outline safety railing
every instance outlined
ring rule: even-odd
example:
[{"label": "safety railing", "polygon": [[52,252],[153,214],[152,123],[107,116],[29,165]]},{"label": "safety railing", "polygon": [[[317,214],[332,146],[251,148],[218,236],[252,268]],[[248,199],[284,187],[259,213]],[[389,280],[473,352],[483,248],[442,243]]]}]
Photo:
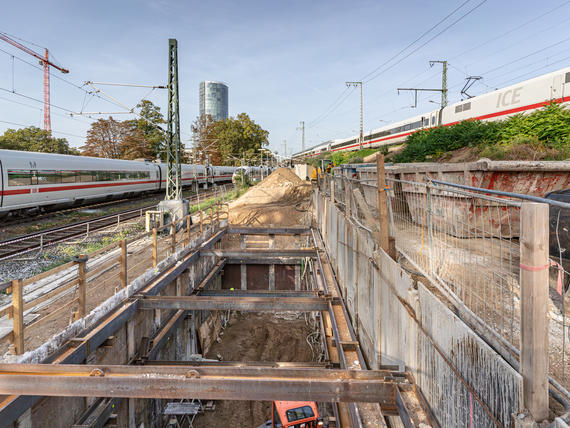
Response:
[{"label": "safety railing", "polygon": [[[155,268],[159,263],[186,246],[205,232],[219,228],[221,222],[229,218],[229,204],[217,202],[208,208],[142,234],[132,239],[122,239],[93,252],[76,256],[73,260],[35,276],[25,279],[17,279],[3,285],[3,291],[11,295],[11,303],[0,308],[0,318],[12,319],[12,332],[8,334],[9,348],[12,353],[17,355],[22,354],[40,327],[50,330],[61,330],[70,323],[82,318],[92,309],[121,288],[127,287],[130,279],[135,278],[149,269]],[[192,223],[192,216],[198,217],[197,222]],[[24,287],[34,287],[27,290],[24,296]]]}]

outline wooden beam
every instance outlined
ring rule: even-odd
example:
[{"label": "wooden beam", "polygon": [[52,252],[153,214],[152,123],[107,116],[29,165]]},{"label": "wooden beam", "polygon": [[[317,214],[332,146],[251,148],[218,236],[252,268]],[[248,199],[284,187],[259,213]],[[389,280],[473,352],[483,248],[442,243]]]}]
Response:
[{"label": "wooden beam", "polygon": [[386,192],[385,170],[384,159],[384,155],[378,153],[377,160],[377,180],[378,202],[379,225],[380,233],[380,246],[385,252],[389,252],[390,248],[389,244],[387,199]]},{"label": "wooden beam", "polygon": [[540,422],[546,419],[549,413],[548,378],[548,319],[547,315],[549,296],[549,263],[548,259],[549,245],[549,208],[547,204],[524,202],[521,207],[520,246],[521,251],[520,274],[521,300],[521,361],[520,368],[523,379],[523,407],[528,408],[535,421]]}]

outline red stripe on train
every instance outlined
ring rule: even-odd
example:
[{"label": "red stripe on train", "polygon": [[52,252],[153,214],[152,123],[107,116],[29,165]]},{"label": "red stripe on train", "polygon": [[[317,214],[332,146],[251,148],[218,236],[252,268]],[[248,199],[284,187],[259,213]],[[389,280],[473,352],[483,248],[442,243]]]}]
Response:
[{"label": "red stripe on train", "polygon": [[[471,118],[463,119],[466,120],[483,120],[491,118],[524,111],[538,108],[546,106],[552,102],[552,101],[558,103],[570,101],[570,96],[566,97],[553,100],[545,101],[515,108],[487,114]],[[378,142],[385,141],[391,139],[407,136],[422,130],[422,129],[413,131],[406,133],[364,142],[363,146]],[[358,143],[351,145],[330,150],[331,152],[335,151],[344,150],[359,146],[359,144]],[[461,121],[457,121],[441,125],[444,126],[451,126],[459,123]],[[310,157],[319,155],[319,153],[306,155]],[[423,128],[428,129],[430,128]]]}]

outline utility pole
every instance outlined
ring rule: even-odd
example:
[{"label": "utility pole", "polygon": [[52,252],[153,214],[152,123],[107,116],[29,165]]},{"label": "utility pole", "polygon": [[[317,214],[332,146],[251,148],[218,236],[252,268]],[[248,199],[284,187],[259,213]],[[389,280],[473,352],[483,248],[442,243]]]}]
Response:
[{"label": "utility pole", "polygon": [[431,60],[433,61],[429,61],[430,67],[434,67],[432,66],[437,63],[441,63],[443,67],[442,70],[442,78],[441,99],[441,108],[445,108],[447,105],[448,101],[447,74],[447,66],[448,64],[446,60]]},{"label": "utility pole", "polygon": [[296,128],[298,129],[296,130],[301,130],[302,132],[302,151],[306,150],[305,149],[305,123],[306,122],[302,121],[300,123],[301,126]]},{"label": "utility pole", "polygon": [[180,219],[187,215],[188,211],[188,201],[183,200],[182,196],[181,177],[181,166],[180,164],[181,152],[179,109],[178,63],[177,62],[177,39],[169,39],[168,70],[168,122],[166,148],[167,159],[166,176],[166,191],[165,200],[159,204],[159,210],[170,215],[172,221]]},{"label": "utility pole", "polygon": [[359,149],[362,149],[363,145],[363,88],[362,81],[349,81],[347,82],[346,83],[347,87],[360,87],[360,126],[359,145]]},{"label": "utility pole", "polygon": [[180,200],[181,196],[180,177],[181,179],[180,158],[180,141],[179,118],[179,99],[178,84],[177,61],[177,39],[169,39],[168,92],[168,120],[167,143],[166,147],[167,157],[166,200]]}]

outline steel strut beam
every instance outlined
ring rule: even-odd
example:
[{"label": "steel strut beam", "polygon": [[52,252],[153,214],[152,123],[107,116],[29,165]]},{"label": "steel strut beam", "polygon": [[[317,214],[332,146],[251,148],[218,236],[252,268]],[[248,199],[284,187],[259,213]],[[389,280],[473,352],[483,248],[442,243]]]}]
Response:
[{"label": "steel strut beam", "polygon": [[305,368],[227,367],[181,366],[82,365],[22,364],[0,364],[0,394],[6,394],[82,397],[160,398],[165,399],[180,399],[189,397],[222,400],[277,400],[339,402],[377,402],[389,405],[395,402],[395,385],[391,380],[391,371],[340,370]]},{"label": "steel strut beam", "polygon": [[307,312],[314,311],[323,311],[328,309],[327,301],[319,297],[259,297],[203,296],[149,296],[139,297],[139,309],[209,310],[233,310],[251,312],[266,312],[289,311]]}]

